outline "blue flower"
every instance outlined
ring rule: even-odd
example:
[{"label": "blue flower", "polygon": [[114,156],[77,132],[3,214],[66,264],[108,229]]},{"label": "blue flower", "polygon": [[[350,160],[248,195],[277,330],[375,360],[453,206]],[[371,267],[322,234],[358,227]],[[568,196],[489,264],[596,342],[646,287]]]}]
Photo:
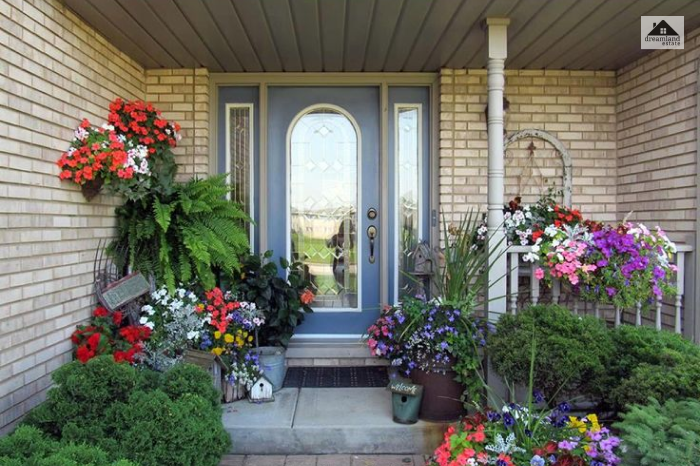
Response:
[{"label": "blue flower", "polygon": [[500,414],[494,411],[489,411],[487,414],[487,415],[489,422],[496,422],[500,420],[501,418]]},{"label": "blue flower", "polygon": [[545,400],[544,394],[539,390],[537,390],[537,389],[533,391],[533,396],[535,403],[543,403]]},{"label": "blue flower", "polygon": [[566,413],[570,411],[571,409],[570,405],[566,402],[563,402],[559,404],[557,409],[563,413]]},{"label": "blue flower", "polygon": [[515,419],[513,417],[510,413],[504,413],[503,416],[503,421],[504,425],[508,428],[512,427],[515,423]]},{"label": "blue flower", "polygon": [[530,465],[533,466],[544,466],[545,462],[545,460],[541,457],[539,455],[535,455],[531,458],[530,463]]}]

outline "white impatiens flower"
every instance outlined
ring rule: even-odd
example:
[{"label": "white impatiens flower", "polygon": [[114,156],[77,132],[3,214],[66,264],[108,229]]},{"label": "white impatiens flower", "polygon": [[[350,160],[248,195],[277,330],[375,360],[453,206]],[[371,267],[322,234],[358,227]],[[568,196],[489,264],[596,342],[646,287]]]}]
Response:
[{"label": "white impatiens flower", "polygon": [[528,262],[537,262],[539,259],[539,254],[538,254],[534,252],[529,252],[523,256],[523,261]]},{"label": "white impatiens flower", "polygon": [[107,123],[103,123],[101,126],[101,128],[107,131],[111,131],[110,132],[115,130],[115,128],[114,126]]},{"label": "white impatiens flower", "polygon": [[146,305],[142,307],[142,312],[143,312],[149,315],[153,315],[155,312],[154,307],[150,305]]},{"label": "white impatiens flower", "polygon": [[74,135],[78,140],[82,141],[87,138],[89,134],[87,130],[83,127],[79,127],[74,131]]},{"label": "white impatiens flower", "polygon": [[189,340],[193,340],[199,337],[200,333],[199,331],[192,330],[187,333],[187,339]]}]

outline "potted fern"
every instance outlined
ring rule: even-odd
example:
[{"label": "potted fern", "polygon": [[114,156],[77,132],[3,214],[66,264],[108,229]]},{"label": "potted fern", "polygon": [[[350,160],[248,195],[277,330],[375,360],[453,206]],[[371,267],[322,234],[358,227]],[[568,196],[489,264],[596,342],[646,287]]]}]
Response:
[{"label": "potted fern", "polygon": [[282,388],[286,372],[286,350],[297,326],[303,322],[306,313],[312,312],[310,305],[315,297],[309,288],[310,284],[303,274],[302,264],[298,262],[290,263],[284,258],[279,258],[279,265],[271,259],[273,252],[268,251],[261,255],[250,255],[242,259],[242,264],[239,275],[233,278],[233,290],[239,300],[255,303],[256,307],[264,313],[265,324],[256,331],[256,350],[259,355],[261,365],[267,378],[272,382],[274,392]]}]

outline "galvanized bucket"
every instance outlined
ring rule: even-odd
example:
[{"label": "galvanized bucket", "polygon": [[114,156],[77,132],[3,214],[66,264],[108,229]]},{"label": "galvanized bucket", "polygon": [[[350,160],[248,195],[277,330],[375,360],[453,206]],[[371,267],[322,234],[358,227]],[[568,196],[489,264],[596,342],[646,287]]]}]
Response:
[{"label": "galvanized bucket", "polygon": [[265,376],[273,385],[273,392],[280,390],[282,388],[286,374],[286,349],[282,347],[259,347],[255,349],[259,356],[259,362]]}]

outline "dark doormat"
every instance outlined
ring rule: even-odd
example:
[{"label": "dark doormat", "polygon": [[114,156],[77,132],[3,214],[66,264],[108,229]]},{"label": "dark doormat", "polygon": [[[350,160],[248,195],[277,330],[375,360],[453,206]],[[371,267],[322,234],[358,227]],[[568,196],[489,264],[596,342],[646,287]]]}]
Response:
[{"label": "dark doormat", "polygon": [[386,367],[380,366],[368,366],[364,367],[292,367],[288,368],[283,387],[304,388],[327,388],[386,387],[389,382]]}]

